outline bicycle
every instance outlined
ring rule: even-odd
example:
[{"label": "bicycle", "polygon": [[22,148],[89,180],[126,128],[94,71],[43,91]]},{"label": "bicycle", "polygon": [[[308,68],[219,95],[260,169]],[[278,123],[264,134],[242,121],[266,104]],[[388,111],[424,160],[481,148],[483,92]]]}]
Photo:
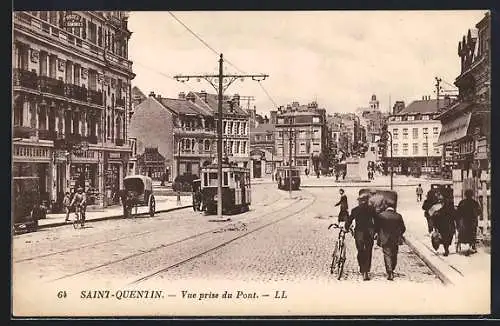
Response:
[{"label": "bicycle", "polygon": [[73,226],[76,230],[79,224],[81,228],[84,228],[85,218],[84,220],[83,215],[81,211],[81,206],[77,205],[75,207],[75,215],[76,219],[73,222]]},{"label": "bicycle", "polygon": [[338,238],[335,242],[334,250],[332,256],[332,262],[330,268],[331,275],[336,271],[337,273],[337,280],[341,279],[346,259],[346,255],[345,238],[347,232],[353,233],[352,227],[347,231],[346,231],[344,227],[340,226],[336,223],[329,225],[328,229],[334,228],[339,229],[339,233]]}]

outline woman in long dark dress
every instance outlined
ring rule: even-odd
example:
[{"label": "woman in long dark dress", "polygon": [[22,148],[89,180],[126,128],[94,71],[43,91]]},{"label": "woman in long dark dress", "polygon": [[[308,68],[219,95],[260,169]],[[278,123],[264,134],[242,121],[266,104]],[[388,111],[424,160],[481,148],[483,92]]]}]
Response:
[{"label": "woman in long dark dress", "polygon": [[469,244],[472,251],[475,251],[476,235],[477,229],[478,217],[480,214],[480,206],[478,202],[472,198],[473,194],[472,190],[469,189],[465,191],[465,197],[459,204],[457,210],[457,218],[458,240],[459,243],[465,243]]},{"label": "woman in long dark dress", "polygon": [[441,237],[441,243],[444,248],[444,256],[448,256],[449,252],[449,247],[451,244],[456,230],[455,221],[455,215],[456,213],[454,208],[453,203],[449,198],[445,198],[439,191],[437,194],[437,204],[441,204],[443,206],[432,215],[432,219],[433,227],[440,233]]},{"label": "woman in long dark dress", "polygon": [[432,190],[428,190],[426,198],[423,203],[422,208],[424,211],[424,215],[426,219],[428,228],[429,235],[433,230],[433,228],[432,219],[428,211],[437,201],[437,199],[434,191]]}]

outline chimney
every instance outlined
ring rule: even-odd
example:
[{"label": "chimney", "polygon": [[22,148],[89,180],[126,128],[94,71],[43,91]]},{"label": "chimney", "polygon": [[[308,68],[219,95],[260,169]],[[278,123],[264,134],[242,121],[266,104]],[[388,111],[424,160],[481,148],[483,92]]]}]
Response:
[{"label": "chimney", "polygon": [[234,94],[233,96],[233,100],[235,104],[239,107],[240,105],[240,95],[238,94]]},{"label": "chimney", "polygon": [[149,94],[149,97],[156,97],[154,92],[152,90]]},{"label": "chimney", "polygon": [[200,95],[200,96],[205,103],[209,102],[207,100],[207,92],[205,90],[201,90]]},{"label": "chimney", "polygon": [[185,100],[185,93],[184,92],[180,92],[178,95],[178,98],[184,100]]},{"label": "chimney", "polygon": [[190,101],[194,103],[195,101],[195,97],[193,93],[189,93],[186,97],[186,100]]}]

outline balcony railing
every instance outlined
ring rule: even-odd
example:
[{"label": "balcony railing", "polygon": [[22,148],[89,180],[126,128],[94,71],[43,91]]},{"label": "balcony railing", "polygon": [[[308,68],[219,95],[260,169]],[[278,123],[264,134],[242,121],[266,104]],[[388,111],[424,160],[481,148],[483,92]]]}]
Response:
[{"label": "balcony railing", "polygon": [[175,127],[174,129],[174,133],[181,134],[185,134],[194,135],[198,134],[203,135],[201,134],[205,135],[209,134],[210,135],[215,135],[215,130],[213,130],[206,128],[207,129],[201,128],[189,128]]},{"label": "balcony railing", "polygon": [[116,106],[121,107],[125,107],[125,99],[123,98],[117,98],[115,102],[116,102]]},{"label": "balcony railing", "polygon": [[13,82],[14,86],[20,86],[29,88],[34,89],[38,89],[38,81],[37,74],[34,72],[17,68],[13,68]]},{"label": "balcony railing", "polygon": [[103,105],[102,93],[101,91],[89,90],[88,91],[88,99],[90,103],[98,105]]},{"label": "balcony railing", "polygon": [[13,134],[13,138],[30,138],[30,137],[35,135],[36,131],[34,128],[21,126],[14,126]]},{"label": "balcony railing", "polygon": [[82,101],[87,101],[87,89],[73,84],[65,84],[65,93],[67,97],[77,100]]},{"label": "balcony railing", "polygon": [[115,145],[118,146],[123,146],[125,142],[124,139],[115,139]]},{"label": "balcony railing", "polygon": [[46,76],[40,76],[39,79],[40,91],[50,93],[56,95],[65,96],[65,91],[64,82],[61,80]]}]

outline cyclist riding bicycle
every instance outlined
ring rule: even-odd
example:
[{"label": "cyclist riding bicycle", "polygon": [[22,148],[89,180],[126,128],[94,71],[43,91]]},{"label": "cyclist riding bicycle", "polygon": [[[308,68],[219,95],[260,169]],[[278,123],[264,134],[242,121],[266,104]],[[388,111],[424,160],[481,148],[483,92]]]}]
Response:
[{"label": "cyclist riding bicycle", "polygon": [[83,224],[85,220],[86,202],[86,195],[83,191],[83,188],[79,187],[73,198],[71,203],[70,206],[75,206],[75,214],[78,218],[77,213],[78,215],[78,208],[80,211],[80,216],[82,223]]}]

